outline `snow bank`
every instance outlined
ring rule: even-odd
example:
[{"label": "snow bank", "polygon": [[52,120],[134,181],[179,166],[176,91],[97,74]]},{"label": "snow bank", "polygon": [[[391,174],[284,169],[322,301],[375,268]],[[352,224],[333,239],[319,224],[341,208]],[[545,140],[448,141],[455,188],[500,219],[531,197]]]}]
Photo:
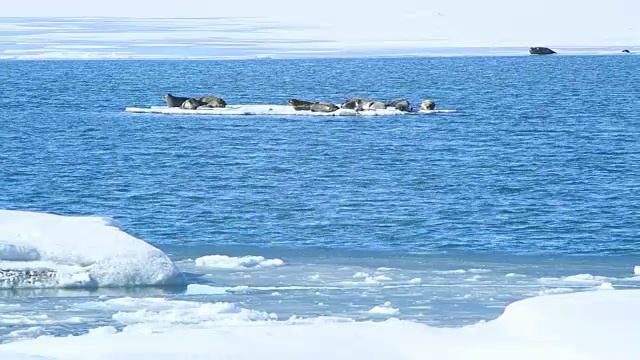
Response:
[{"label": "snow bank", "polygon": [[285,264],[283,260],[279,259],[267,259],[261,256],[232,257],[224,255],[210,255],[195,259],[195,266],[202,267],[224,269],[236,269],[259,268],[283,266]]},{"label": "snow bank", "polygon": [[270,115],[321,116],[380,116],[403,115],[448,113],[455,112],[455,110],[430,110],[410,112],[403,112],[395,109],[389,108],[382,110],[376,110],[358,111],[347,109],[342,109],[329,113],[325,113],[306,111],[296,111],[293,107],[286,105],[229,105],[225,108],[204,109],[194,110],[189,110],[178,108],[172,108],[161,106],[152,106],[148,108],[132,107],[127,107],[124,111],[134,113],[146,113],[172,115],[261,115],[263,116]]},{"label": "snow bank", "polygon": [[166,254],[145,242],[127,234],[111,224],[107,218],[95,217],[63,216],[51,214],[20,211],[0,210],[0,288],[106,287],[154,286],[182,284],[183,277]]},{"label": "snow bank", "polygon": [[[86,335],[60,338],[46,337],[0,345],[0,359],[12,358],[7,354],[39,355],[68,360],[92,358],[101,359],[174,359],[179,358],[256,359],[268,354],[269,358],[285,360],[290,359],[322,360],[329,359],[412,359],[441,359],[456,360],[471,359],[510,360],[556,359],[569,360],[634,360],[640,357],[640,349],[636,345],[637,335],[640,331],[640,290],[613,290],[609,291],[593,291],[531,298],[511,304],[497,320],[461,328],[443,329],[395,319],[379,322],[329,321],[275,321],[258,316],[240,321],[232,326],[208,326],[172,323],[182,316],[191,320],[196,313],[202,319],[214,319],[221,314],[244,317],[242,310],[231,304],[187,305],[182,302],[139,300],[121,300],[122,305],[129,306],[128,315],[120,318],[130,325],[116,335],[112,331],[95,331]],[[135,309],[141,307],[150,309],[145,313]],[[147,321],[141,328],[140,319]]]}]

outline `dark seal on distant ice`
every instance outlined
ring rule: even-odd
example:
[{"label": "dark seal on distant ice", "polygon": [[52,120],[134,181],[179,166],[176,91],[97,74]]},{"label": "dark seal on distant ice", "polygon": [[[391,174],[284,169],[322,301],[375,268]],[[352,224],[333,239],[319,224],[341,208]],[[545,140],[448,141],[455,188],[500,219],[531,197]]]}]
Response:
[{"label": "dark seal on distant ice", "polygon": [[553,50],[549,48],[545,47],[532,47],[529,49],[529,53],[532,55],[544,55],[555,54],[557,53]]}]

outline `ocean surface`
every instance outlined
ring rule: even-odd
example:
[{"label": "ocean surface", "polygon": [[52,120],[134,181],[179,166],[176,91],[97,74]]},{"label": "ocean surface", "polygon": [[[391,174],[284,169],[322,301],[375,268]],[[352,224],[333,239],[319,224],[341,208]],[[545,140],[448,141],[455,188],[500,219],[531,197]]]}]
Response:
[{"label": "ocean surface", "polygon": [[[640,287],[640,258],[640,57],[613,55],[609,56],[489,57],[450,57],[370,59],[193,61],[1,61],[0,69],[0,208],[110,218],[124,231],[165,251],[187,278],[188,286],[159,288],[59,289],[22,289],[5,285],[0,291],[0,343],[43,335],[81,334],[100,326],[121,327],[134,324],[195,324],[229,320],[204,316],[199,305],[226,302],[280,319],[330,317],[379,321],[394,317],[448,328],[497,318],[508,304],[524,298],[566,292]],[[427,98],[454,112],[416,116],[336,117],[260,116],[186,116],[125,113],[124,107],[162,105],[165,92],[180,96],[217,95],[231,104],[284,104],[291,98],[340,102],[353,95],[385,99],[406,97],[415,105]]]}]

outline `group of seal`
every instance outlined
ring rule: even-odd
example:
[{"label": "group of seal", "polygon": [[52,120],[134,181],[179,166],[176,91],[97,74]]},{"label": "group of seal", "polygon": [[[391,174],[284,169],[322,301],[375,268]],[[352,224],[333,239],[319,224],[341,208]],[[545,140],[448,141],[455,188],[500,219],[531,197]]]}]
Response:
[{"label": "group of seal", "polygon": [[[348,99],[341,104],[336,104],[328,102],[314,102],[295,99],[291,99],[287,102],[297,111],[301,111],[322,112],[327,113],[334,112],[340,109],[349,109],[358,111],[377,110],[392,108],[399,111],[408,112],[412,111],[409,101],[405,99],[398,99],[387,101],[381,101],[356,97]],[[172,94],[166,94],[163,97],[168,107],[192,110],[218,108],[225,108],[227,104],[223,99],[215,96],[204,96],[193,98],[173,96]],[[420,110],[434,110],[436,106],[435,102],[431,100],[424,100],[420,106]]]},{"label": "group of seal", "polygon": [[225,108],[227,104],[223,99],[215,96],[203,96],[194,98],[180,97],[173,96],[172,94],[167,94],[163,97],[168,107],[178,107],[184,109],[188,109],[192,110],[199,109]]},{"label": "group of seal", "polygon": [[[342,109],[347,109],[359,111],[374,110],[379,110],[391,108],[401,111],[408,112],[412,110],[409,101],[405,99],[398,99],[387,101],[381,101],[364,98],[354,97],[356,98],[350,98],[338,105],[327,102],[314,102],[295,99],[291,99],[287,102],[297,111],[326,112],[333,112]],[[425,100],[421,103],[420,110],[434,110],[436,106],[435,102],[431,100]]]}]

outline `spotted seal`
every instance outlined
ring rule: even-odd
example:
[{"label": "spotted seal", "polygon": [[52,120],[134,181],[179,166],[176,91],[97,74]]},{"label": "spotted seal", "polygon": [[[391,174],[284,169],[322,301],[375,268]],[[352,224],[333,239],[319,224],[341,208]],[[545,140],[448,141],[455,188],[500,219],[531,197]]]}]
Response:
[{"label": "spotted seal", "polygon": [[420,110],[433,110],[436,108],[436,104],[434,101],[427,99],[421,102]]},{"label": "spotted seal", "polygon": [[167,104],[168,107],[181,107],[184,102],[190,99],[186,97],[176,97],[169,93],[169,94],[164,95],[163,98]]},{"label": "spotted seal", "polygon": [[225,108],[227,105],[226,101],[219,97],[213,96],[202,96],[194,99],[202,103],[201,107],[206,108]]},{"label": "spotted seal", "polygon": [[334,104],[330,103],[321,102],[317,102],[310,105],[310,111],[313,112],[323,112],[327,113],[329,112],[333,112],[339,109],[339,107]]},{"label": "spotted seal", "polygon": [[384,104],[388,107],[393,107],[397,110],[401,111],[408,112],[411,110],[409,101],[405,99],[396,99],[394,100],[388,101]]},{"label": "spotted seal", "polygon": [[298,111],[311,110],[311,106],[315,103],[313,102],[306,101],[295,99],[291,99],[287,102],[294,108],[294,110]]},{"label": "spotted seal", "polygon": [[197,99],[191,98],[192,99],[188,99],[185,101],[183,103],[180,107],[183,109],[194,110],[198,108],[203,105],[203,103]]}]

